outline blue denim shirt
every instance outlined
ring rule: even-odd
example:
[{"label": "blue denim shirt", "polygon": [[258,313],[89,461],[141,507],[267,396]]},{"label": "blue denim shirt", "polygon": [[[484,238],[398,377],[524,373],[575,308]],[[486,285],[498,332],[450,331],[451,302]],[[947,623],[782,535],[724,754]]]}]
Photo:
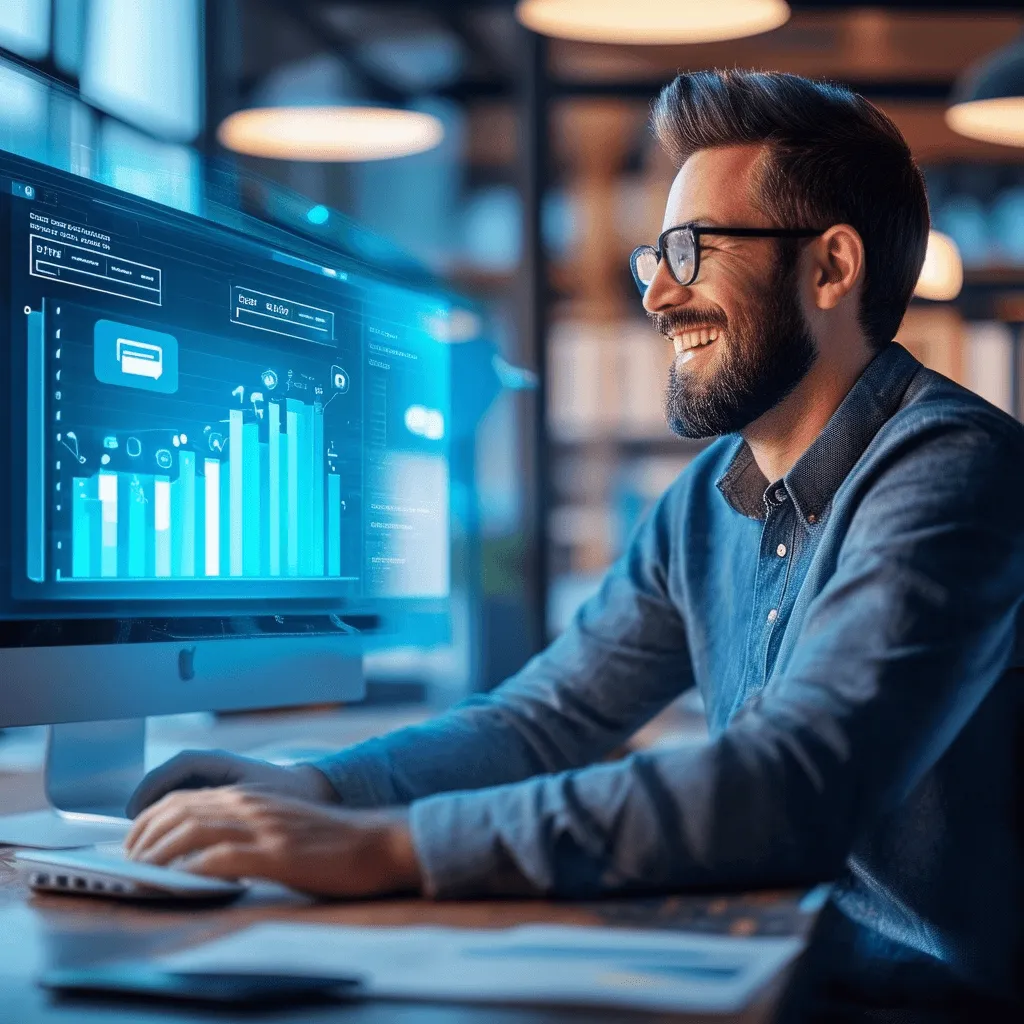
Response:
[{"label": "blue denim shirt", "polygon": [[[526,894],[584,897],[633,892],[791,885],[838,878],[834,900],[850,923],[853,959],[889,944],[935,961],[991,991],[1013,992],[1024,934],[1024,746],[1020,741],[1024,714],[1024,428],[983,400],[927,369],[894,342],[871,362],[815,442],[781,481],[766,481],[742,438],[726,436],[705,450],[664,494],[567,632],[495,692],[473,698],[431,723],[368,742],[319,763],[347,805],[411,804],[411,827],[430,893],[439,896]],[[638,753],[624,760],[594,764],[690,686],[702,694],[711,733],[705,746]]]}]

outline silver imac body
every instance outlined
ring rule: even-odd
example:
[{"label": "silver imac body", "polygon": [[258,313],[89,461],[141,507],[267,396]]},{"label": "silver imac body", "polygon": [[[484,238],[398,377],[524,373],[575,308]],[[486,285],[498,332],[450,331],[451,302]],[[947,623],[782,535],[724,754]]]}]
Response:
[{"label": "silver imac body", "polygon": [[46,780],[51,824],[0,818],[0,841],[40,845],[47,830],[67,836],[70,822],[96,824],[83,841],[122,831],[125,801],[141,777],[146,716],[360,700],[363,693],[362,644],[392,624],[443,620],[449,591],[448,362],[437,324],[446,314],[446,299],[297,241],[291,249],[24,160],[0,154],[0,412],[6,425],[0,441],[0,630],[0,726],[50,725]]}]

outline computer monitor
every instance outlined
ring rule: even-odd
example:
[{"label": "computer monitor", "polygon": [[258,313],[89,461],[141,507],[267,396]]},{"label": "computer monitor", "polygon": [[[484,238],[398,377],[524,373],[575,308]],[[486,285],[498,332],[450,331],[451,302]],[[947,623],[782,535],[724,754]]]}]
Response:
[{"label": "computer monitor", "polygon": [[361,637],[445,616],[449,591],[448,350],[442,339],[448,300],[439,290],[414,286],[298,240],[289,248],[12,156],[0,155],[0,396],[6,435],[0,442],[0,554],[0,726],[52,724],[50,798],[68,811],[116,815],[141,770],[134,726],[114,726],[98,750],[84,751],[81,724],[198,710],[223,710],[359,699],[362,693]]}]

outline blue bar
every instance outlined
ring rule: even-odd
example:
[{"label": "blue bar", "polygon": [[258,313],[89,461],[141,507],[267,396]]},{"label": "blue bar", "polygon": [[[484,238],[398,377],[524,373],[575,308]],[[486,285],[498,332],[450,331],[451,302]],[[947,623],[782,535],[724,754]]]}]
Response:
[{"label": "blue bar", "polygon": [[336,474],[331,474],[327,476],[328,488],[328,523],[327,532],[328,554],[328,575],[335,577],[341,575],[341,516],[340,512],[341,498],[340,476]]},{"label": "blue bar", "polygon": [[133,475],[129,473],[118,472],[114,474],[117,482],[118,522],[117,527],[117,569],[114,575],[123,580],[129,576],[130,528],[129,510],[132,503],[131,480]]},{"label": "blue bar", "polygon": [[27,368],[26,501],[26,569],[28,578],[37,582],[45,580],[45,511],[46,505],[45,428],[45,338],[43,313],[39,310],[27,313],[27,335],[28,339]]},{"label": "blue bar", "polygon": [[220,542],[221,520],[220,504],[221,486],[221,464],[219,460],[206,458],[204,464],[205,520],[204,528],[205,540],[205,576],[215,577],[220,575]]},{"label": "blue bar", "polygon": [[225,576],[231,575],[231,558],[232,538],[237,532],[233,530],[233,518],[231,498],[231,465],[233,461],[229,455],[228,459],[223,461],[220,477],[220,575]]},{"label": "blue bar", "polygon": [[269,575],[271,532],[269,524],[269,508],[271,491],[269,477],[269,443],[259,443],[259,503],[260,513],[259,552],[261,571],[261,575],[265,576]]},{"label": "blue bar", "polygon": [[79,579],[88,578],[93,574],[92,561],[92,506],[99,504],[93,493],[95,482],[93,478],[74,478],[72,520],[73,524],[72,547],[72,576]]},{"label": "blue bar", "polygon": [[[87,507],[90,532],[89,540],[90,560],[90,578],[99,578],[100,574],[102,542],[102,504],[98,497],[89,497]],[[95,495],[98,491],[96,478],[94,476],[91,488]]]},{"label": "blue bar", "polygon": [[129,480],[128,523],[128,560],[127,575],[134,578],[140,578],[146,576],[147,537],[146,524],[146,508],[147,498],[144,477],[133,473]]},{"label": "blue bar", "polygon": [[287,573],[290,577],[299,575],[300,567],[300,541],[298,527],[299,484],[300,446],[300,423],[302,404],[293,400],[286,400],[287,456]]},{"label": "blue bar", "polygon": [[291,574],[289,568],[289,492],[291,478],[289,468],[291,464],[289,450],[288,435],[283,435],[279,445],[280,471],[280,509],[282,574]]},{"label": "blue bar", "polygon": [[204,576],[206,564],[206,477],[198,472],[195,477],[195,513],[191,523],[191,528],[194,544],[194,567],[196,576]]},{"label": "blue bar", "polygon": [[118,576],[118,478],[116,473],[100,471],[98,479],[99,498],[101,502],[101,541],[100,574],[101,578],[109,578]]},{"label": "blue bar", "polygon": [[144,574],[146,578],[152,578],[156,576],[155,516],[156,511],[155,492],[155,476],[151,475],[140,476],[142,481],[145,498],[144,507],[145,524],[144,535],[146,539],[145,550],[145,567]]},{"label": "blue bar", "polygon": [[184,577],[193,577],[196,573],[196,456],[194,452],[182,451],[179,456],[178,500],[174,510],[174,520],[172,527],[175,536],[180,537],[179,558],[174,573]]},{"label": "blue bar", "polygon": [[325,533],[324,529],[325,509],[324,476],[326,472],[326,463],[324,449],[324,424],[323,405],[316,401],[311,410],[312,424],[312,492],[310,564],[310,574],[316,577],[324,577],[324,545]]},{"label": "blue bar", "polygon": [[261,544],[260,467],[259,429],[257,423],[246,423],[242,429],[242,472],[243,574],[250,577],[259,576],[261,572],[260,549]]},{"label": "blue bar", "polygon": [[282,479],[281,466],[281,410],[279,402],[272,402],[268,404],[269,416],[269,448],[268,452],[269,494],[269,575],[274,576],[281,576],[282,525],[281,516]]},{"label": "blue bar", "polygon": [[165,476],[156,476],[153,485],[154,545],[155,576],[159,578],[172,576],[171,539],[172,515],[171,498],[171,480]]},{"label": "blue bar", "polygon": [[243,502],[244,488],[243,484],[245,463],[243,437],[243,414],[241,409],[232,409],[229,414],[229,471],[230,487],[229,510],[229,528],[230,576],[239,576],[243,575]]},{"label": "blue bar", "polygon": [[180,478],[170,481],[170,555],[171,561],[170,574],[175,577],[180,577],[181,559],[182,529],[183,523],[181,512],[181,483]]},{"label": "blue bar", "polygon": [[311,407],[304,404],[299,404],[298,427],[298,490],[304,503],[303,514],[298,517],[299,573],[302,577],[314,575],[313,556],[313,518],[309,505],[312,495],[315,471],[314,462],[313,411]]}]

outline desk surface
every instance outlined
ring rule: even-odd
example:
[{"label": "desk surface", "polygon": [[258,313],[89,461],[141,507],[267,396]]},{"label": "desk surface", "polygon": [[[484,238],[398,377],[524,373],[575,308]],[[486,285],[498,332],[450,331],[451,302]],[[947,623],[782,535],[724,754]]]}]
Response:
[{"label": "desk surface", "polygon": [[[810,919],[799,911],[799,894],[786,893],[724,898],[680,897],[581,904],[518,901],[439,903],[421,900],[394,900],[359,903],[314,903],[290,894],[260,893],[227,908],[208,910],[155,909],[71,896],[33,896],[10,867],[9,854],[0,857],[0,1019],[26,1024],[65,1024],[116,1020],[144,1024],[182,1019],[182,1012],[141,1003],[56,1003],[34,985],[34,977],[47,968],[84,966],[127,957],[145,957],[184,948],[257,922],[279,920],[354,925],[431,924],[468,927],[506,927],[522,923],[595,924],[635,927],[682,927],[729,934],[792,935],[806,930]],[[560,1021],[683,1021],[696,1019],[685,1015],[629,1014],[619,1011],[508,1008],[366,1002],[362,1004],[260,1014],[259,1021],[311,1020],[352,1024],[430,1024],[442,1020],[468,1024],[537,1024]],[[782,984],[781,978],[741,1015],[714,1020],[758,1024],[769,1021]],[[189,1022],[234,1020],[220,1011],[207,1017],[189,1011]]]},{"label": "desk surface", "polygon": [[[0,1020],[28,1024],[87,1024],[109,1020],[145,1024],[172,1021],[226,1021],[244,1018],[219,1012],[206,1016],[140,1003],[54,1003],[33,981],[46,968],[83,966],[130,957],[142,957],[184,948],[260,921],[278,920],[351,925],[441,925],[469,927],[507,927],[523,923],[606,924],[610,926],[682,928],[725,934],[804,935],[813,921],[799,909],[800,893],[759,894],[747,897],[680,897],[581,904],[528,901],[495,901],[444,903],[420,900],[397,900],[345,903],[315,903],[289,893],[256,892],[228,908],[200,910],[154,909],[78,897],[33,896],[10,866],[9,852],[0,851]],[[243,1017],[247,1020],[341,1022],[348,1024],[432,1024],[441,1020],[465,1024],[551,1024],[562,1021],[682,1021],[696,1019],[681,1015],[626,1014],[622,1011],[508,1008],[371,1002]],[[192,737],[182,745],[217,745],[242,750],[267,739],[263,734],[303,736],[324,732],[323,722],[332,723],[323,737],[340,746],[395,722],[359,722],[359,715],[313,720],[279,718],[231,725],[227,735]],[[0,772],[0,810],[10,813],[44,806],[40,771]],[[778,979],[742,1015],[712,1019],[753,1024],[769,1021],[785,979]]]}]

